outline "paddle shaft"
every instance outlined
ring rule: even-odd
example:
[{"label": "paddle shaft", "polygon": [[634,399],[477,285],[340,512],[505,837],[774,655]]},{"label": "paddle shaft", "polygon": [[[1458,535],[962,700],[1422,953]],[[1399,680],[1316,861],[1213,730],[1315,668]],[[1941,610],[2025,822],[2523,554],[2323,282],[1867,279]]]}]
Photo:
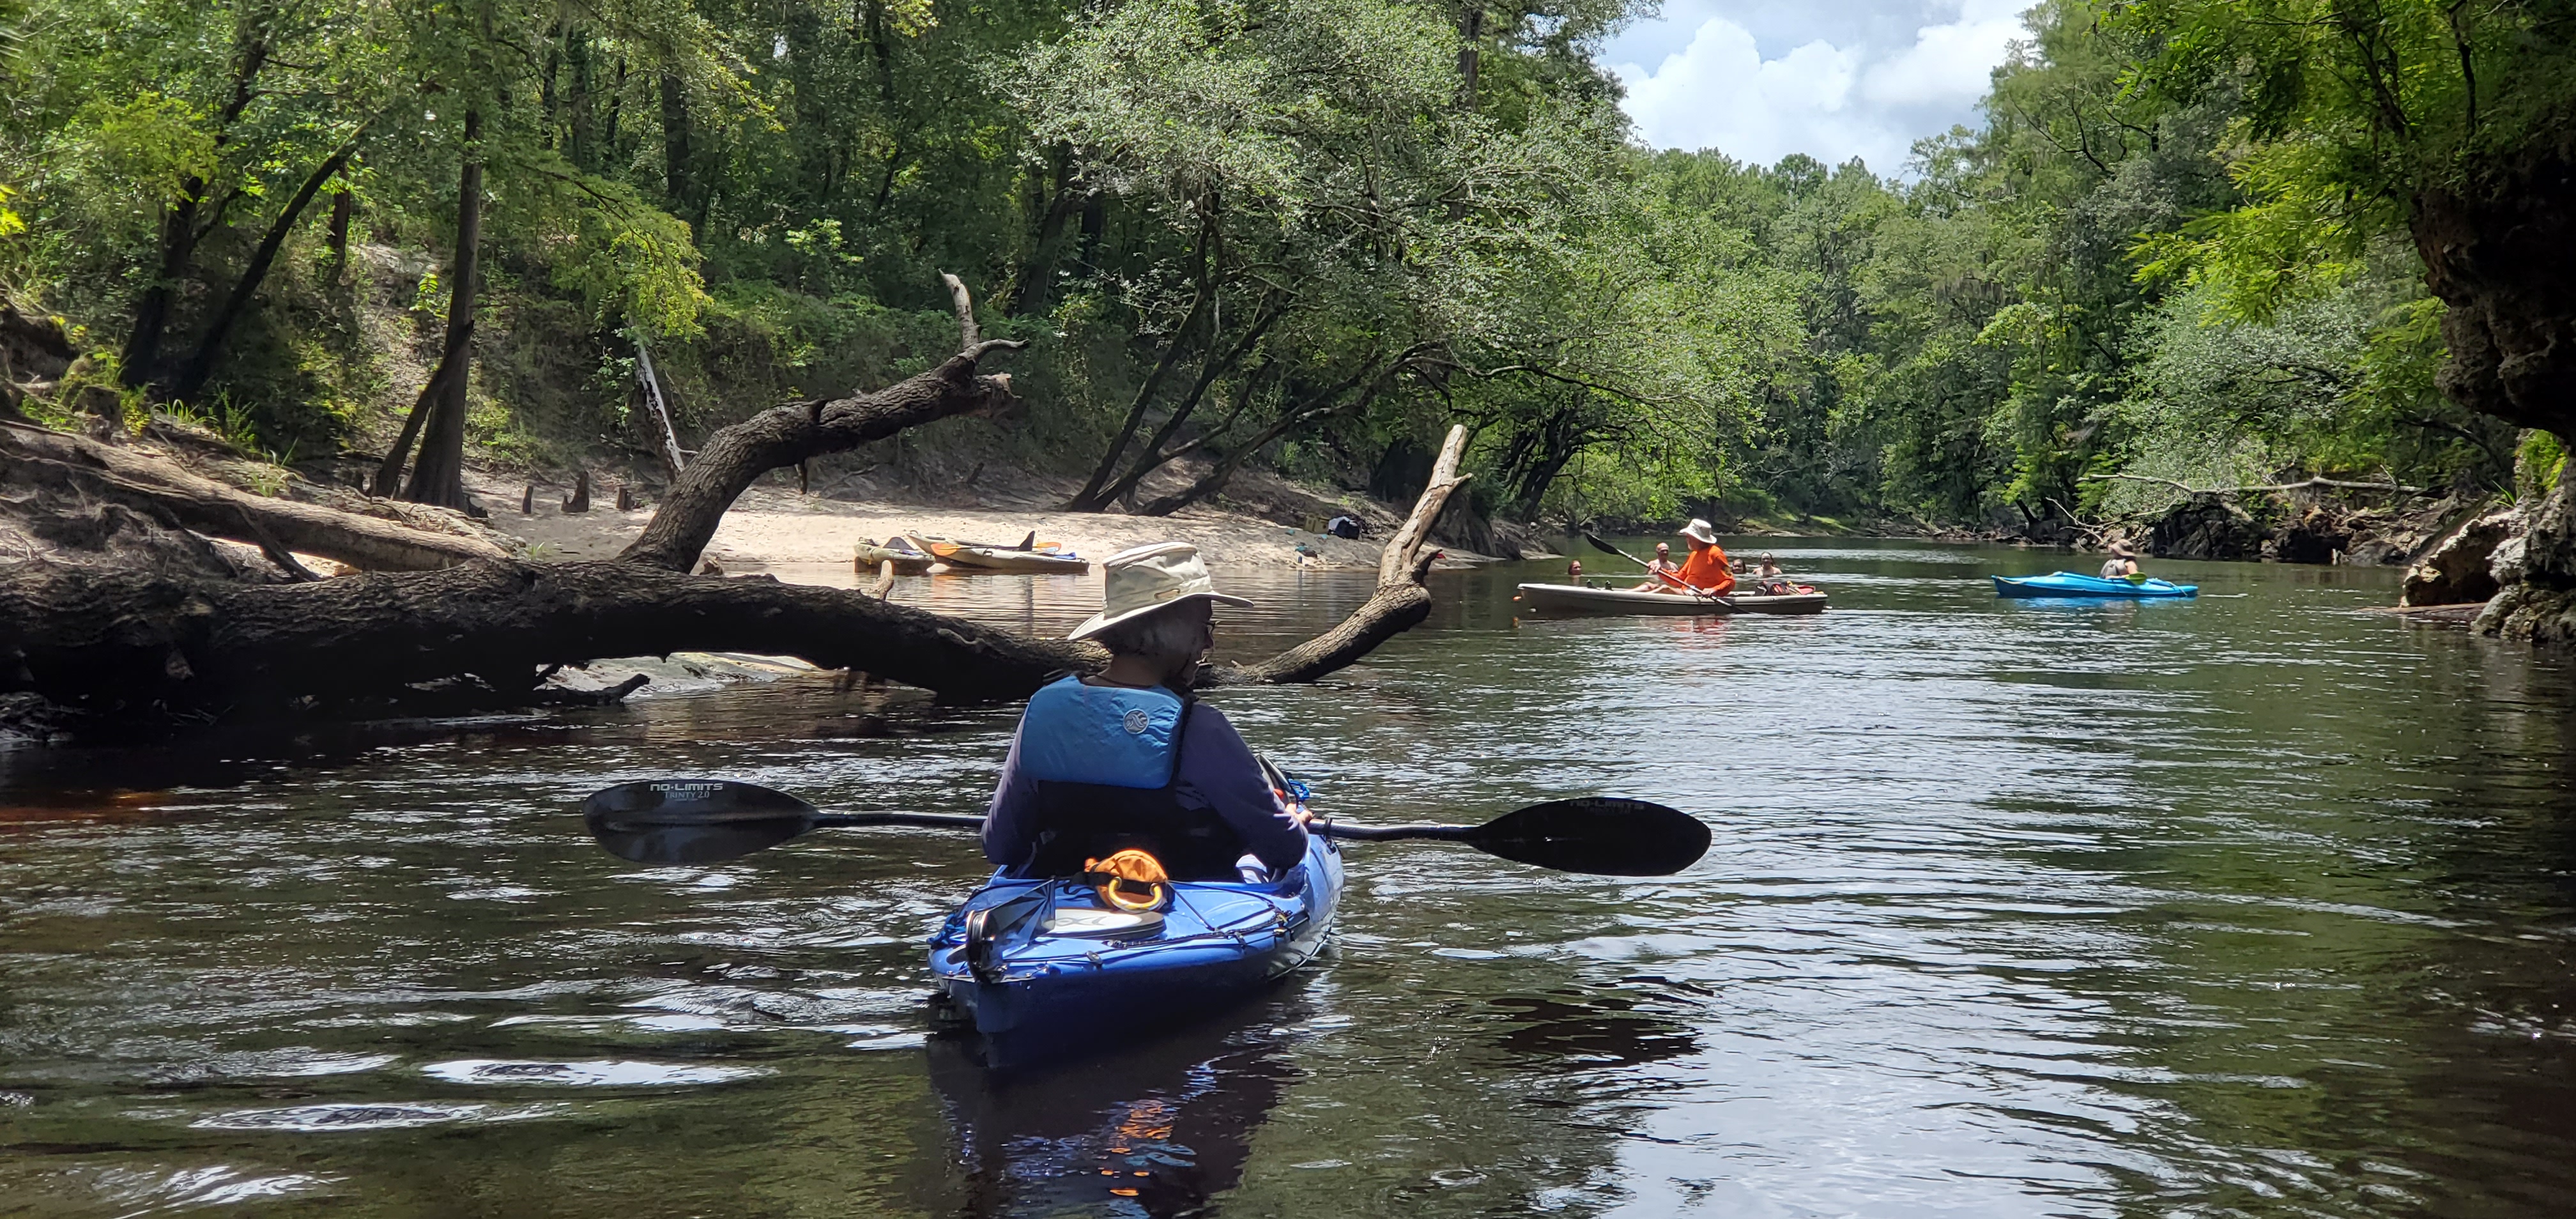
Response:
[{"label": "paddle shaft", "polygon": [[1366,826],[1318,821],[1309,824],[1309,830],[1328,838],[1350,841],[1397,841],[1401,840],[1468,841],[1479,827],[1435,824],[1378,826]]},{"label": "paddle shaft", "polygon": [[1585,533],[1584,539],[1601,551],[1623,558],[1642,567],[1651,566],[1645,561],[1637,558],[1596,535]]},{"label": "paddle shaft", "polygon": [[[603,847],[622,858],[638,863],[691,864],[717,862],[782,844],[818,828],[908,827],[952,831],[980,831],[985,819],[971,815],[894,812],[827,814],[786,793],[736,781],[674,779],[634,781],[598,791],[584,802],[584,821]],[[1312,833],[1335,839],[1378,842],[1406,840],[1450,842],[1511,861],[1560,870],[1605,875],[1670,875],[1697,861],[1710,844],[1709,828],[1690,814],[1648,801],[1614,797],[1576,797],[1527,806],[1477,826],[1439,825],[1356,826],[1322,821],[1308,823]]]},{"label": "paddle shaft", "polygon": [[[1431,824],[1380,826],[1349,825],[1318,820],[1308,824],[1309,830],[1329,838],[1353,841],[1388,841],[1407,840],[1466,841],[1477,826]],[[980,831],[984,818],[967,815],[889,812],[885,813],[817,815],[811,822],[812,829],[890,826]]]},{"label": "paddle shaft", "polygon": [[967,815],[887,812],[858,814],[823,814],[813,817],[811,828],[848,828],[882,826],[896,826],[967,830],[981,830],[983,817]]}]

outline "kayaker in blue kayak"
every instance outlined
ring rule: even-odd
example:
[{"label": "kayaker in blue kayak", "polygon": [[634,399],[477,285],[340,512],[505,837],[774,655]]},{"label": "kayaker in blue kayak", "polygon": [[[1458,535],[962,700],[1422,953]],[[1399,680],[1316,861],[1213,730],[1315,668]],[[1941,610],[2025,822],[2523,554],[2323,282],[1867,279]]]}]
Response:
[{"label": "kayaker in blue kayak", "polygon": [[2114,541],[2109,548],[2110,557],[2101,565],[2099,576],[2104,579],[2137,579],[2142,572],[2135,559],[2135,553],[2126,544]]},{"label": "kayaker in blue kayak", "polygon": [[986,858],[1020,877],[1071,876],[1122,850],[1141,849],[1153,854],[1172,880],[1253,879],[1286,873],[1307,854],[1304,814],[1276,794],[1260,763],[1223,713],[1187,697],[1200,663],[1213,645],[1213,603],[1251,605],[1244,599],[1217,592],[1194,546],[1173,541],[1126,550],[1104,560],[1104,608],[1069,634],[1107,647],[1113,660],[1098,674],[1062,678],[1033,695],[1018,727],[981,834]]}]

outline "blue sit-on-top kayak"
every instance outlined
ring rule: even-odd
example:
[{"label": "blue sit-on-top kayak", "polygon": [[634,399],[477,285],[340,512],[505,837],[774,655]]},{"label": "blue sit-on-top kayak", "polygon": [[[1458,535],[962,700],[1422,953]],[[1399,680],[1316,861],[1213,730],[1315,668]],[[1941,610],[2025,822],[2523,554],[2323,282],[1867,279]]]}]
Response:
[{"label": "blue sit-on-top kayak", "polygon": [[2177,585],[2164,580],[2151,578],[2141,583],[2063,571],[2047,575],[2021,578],[1992,576],[1998,596],[2006,597],[2173,598],[2196,596],[2197,585]]},{"label": "blue sit-on-top kayak", "polygon": [[1276,880],[1261,883],[1173,881],[1162,909],[1141,912],[1116,909],[1080,879],[1031,880],[997,873],[945,921],[931,941],[930,964],[942,999],[954,1018],[988,1037],[1088,1041],[1222,1007],[1314,958],[1326,940],[1343,883],[1342,855],[1334,841],[1315,834],[1301,863]]}]

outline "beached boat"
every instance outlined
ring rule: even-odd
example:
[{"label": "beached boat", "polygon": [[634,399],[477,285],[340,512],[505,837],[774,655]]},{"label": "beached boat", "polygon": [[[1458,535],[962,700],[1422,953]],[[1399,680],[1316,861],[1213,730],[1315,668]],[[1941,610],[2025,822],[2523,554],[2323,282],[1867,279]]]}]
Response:
[{"label": "beached boat", "polygon": [[1992,576],[1998,596],[2020,598],[2063,597],[2099,598],[2187,598],[2196,596],[2197,585],[2179,585],[2153,578],[2140,582],[2061,571],[2044,576],[2015,578]]},{"label": "beached boat", "polygon": [[938,560],[935,556],[913,547],[903,537],[894,537],[885,545],[878,545],[873,539],[861,538],[855,545],[854,567],[861,575],[872,575],[881,571],[883,563],[892,562],[898,575],[925,575]]},{"label": "beached boat", "polygon": [[1554,614],[1726,615],[1744,613],[1791,614],[1816,614],[1827,609],[1827,593],[1812,590],[1785,594],[1731,594],[1719,597],[1545,583],[1520,583],[1516,600],[1532,611]]},{"label": "beached boat", "polygon": [[1079,574],[1088,570],[1089,561],[1074,553],[1057,548],[1053,543],[1038,544],[1033,541],[1024,549],[960,542],[948,539],[911,535],[901,539],[934,556],[953,572],[964,574],[1010,573],[1046,574],[1051,573]]}]

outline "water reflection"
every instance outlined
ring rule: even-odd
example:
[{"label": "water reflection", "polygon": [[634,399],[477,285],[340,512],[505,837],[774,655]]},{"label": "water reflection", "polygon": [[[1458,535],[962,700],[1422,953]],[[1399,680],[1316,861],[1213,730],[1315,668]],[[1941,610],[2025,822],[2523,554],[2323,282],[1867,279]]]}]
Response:
[{"label": "water reflection", "polygon": [[[1697,1054],[1700,1045],[1686,1025],[1657,1013],[1635,993],[1567,988],[1550,994],[1501,996],[1488,1000],[1488,1005],[1505,1016],[1506,1028],[1495,1040],[1498,1047],[1548,1068],[1627,1067]],[[1664,979],[1638,979],[1642,982],[1661,983]]]},{"label": "water reflection", "polygon": [[1263,1002],[1153,1042],[1050,1065],[995,1071],[969,1038],[936,1037],[928,1047],[930,1079],[956,1132],[965,1176],[962,1214],[982,1217],[1071,1214],[1168,1217],[1205,1214],[1211,1199],[1239,1184],[1255,1133],[1299,1076],[1282,1019],[1296,1019],[1301,1003]]},{"label": "water reflection", "polygon": [[[2067,567],[2061,555],[1957,546],[1762,542],[1835,599],[1818,618],[1515,620],[1511,586],[1563,566],[1437,573],[1431,621],[1322,687],[1220,691],[1226,713],[1349,819],[1476,821],[1569,793],[1630,793],[1697,812],[1716,835],[1706,861],[1677,878],[1566,877],[1426,844],[1354,847],[1338,956],[1245,1019],[1100,1074],[977,1076],[924,1038],[922,940],[985,872],[970,838],[927,831],[822,832],[728,863],[638,868],[597,851],[571,809],[592,789],[658,774],[719,774],[790,791],[829,811],[975,812],[1016,714],[812,679],[542,718],[200,738],[171,748],[0,755],[0,1209],[107,1215],[252,1201],[350,1215],[1164,1213],[1407,1215],[2558,1216],[2576,1211],[2576,684],[2564,659],[2356,610],[2393,599],[2393,572],[2159,563],[2200,600],[2065,609],[1998,600],[1985,577]],[[1231,655],[1263,656],[1359,603],[1367,573],[1220,572],[1262,601],[1227,618]],[[1090,612],[1096,576],[906,582],[896,596],[1057,631]]]}]

